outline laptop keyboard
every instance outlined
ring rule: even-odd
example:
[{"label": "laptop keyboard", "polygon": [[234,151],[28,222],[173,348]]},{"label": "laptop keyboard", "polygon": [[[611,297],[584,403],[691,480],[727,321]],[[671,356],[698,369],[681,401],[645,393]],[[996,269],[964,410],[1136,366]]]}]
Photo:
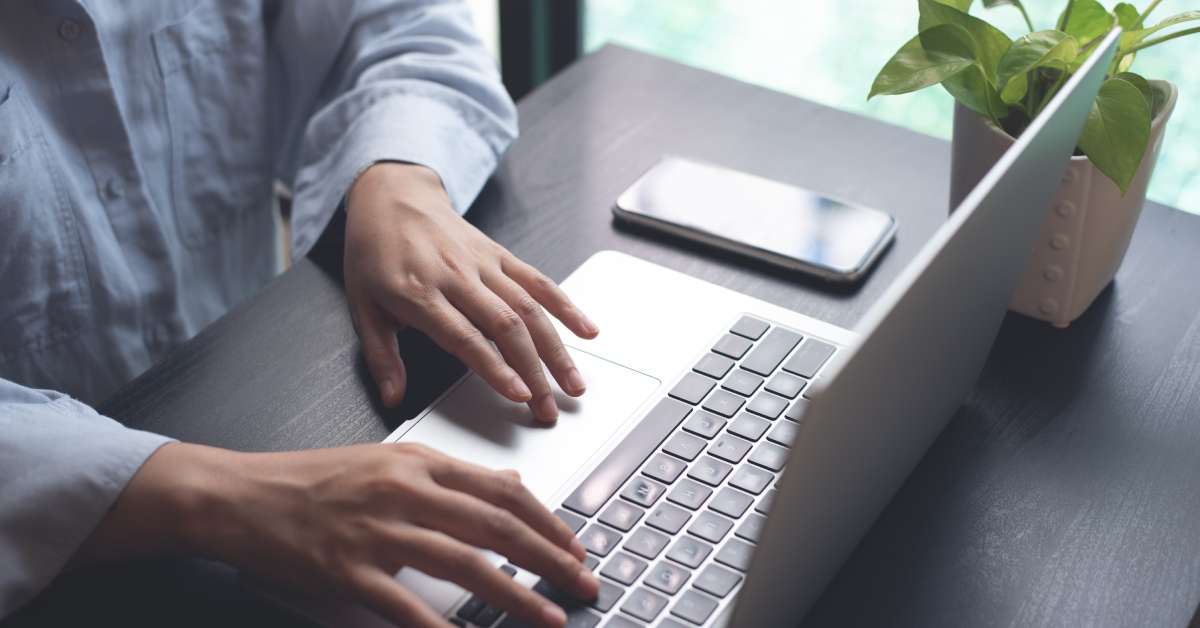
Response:
[{"label": "laptop keyboard", "polygon": [[[587,565],[599,574],[600,595],[593,601],[576,600],[542,579],[533,588],[566,610],[570,628],[661,626],[670,628],[705,625],[734,594],[748,568],[776,491],[775,484],[799,429],[809,384],[836,351],[834,344],[744,315],[732,326],[650,412],[563,502],[554,513],[576,532],[588,552]],[[525,626],[474,595],[460,606],[452,620],[458,625],[510,628]],[[507,564],[502,569],[511,576],[517,570]]]}]

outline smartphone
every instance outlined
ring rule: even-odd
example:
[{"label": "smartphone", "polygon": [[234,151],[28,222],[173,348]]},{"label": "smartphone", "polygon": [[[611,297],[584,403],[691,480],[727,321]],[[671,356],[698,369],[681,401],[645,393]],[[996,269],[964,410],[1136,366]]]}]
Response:
[{"label": "smartphone", "polygon": [[718,166],[675,157],[665,157],[620,195],[613,209],[616,219],[710,245],[795,271],[807,273],[831,281],[850,282],[861,278],[893,240],[897,221],[888,213],[835,199],[799,187]]}]

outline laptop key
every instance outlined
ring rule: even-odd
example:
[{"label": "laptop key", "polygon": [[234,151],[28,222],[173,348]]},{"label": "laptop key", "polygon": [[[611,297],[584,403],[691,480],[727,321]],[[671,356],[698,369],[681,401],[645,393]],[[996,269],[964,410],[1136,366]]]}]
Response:
[{"label": "laptop key", "polygon": [[668,617],[663,619],[658,625],[658,628],[686,628],[688,627],[674,619]]},{"label": "laptop key", "polygon": [[747,397],[753,395],[764,382],[763,378],[748,371],[741,369],[737,369],[731,374],[721,384],[722,388],[732,391],[742,396]]},{"label": "laptop key", "polygon": [[705,441],[690,434],[682,433],[674,434],[664,447],[663,451],[670,454],[688,461],[694,460],[704,448],[706,444]]},{"label": "laptop key", "polygon": [[804,412],[809,404],[808,400],[802,398],[794,401],[784,414],[785,418],[798,422],[802,420]]},{"label": "laptop key", "polygon": [[693,413],[689,419],[683,424],[683,429],[706,439],[711,439],[723,428],[726,423],[725,419],[705,411],[698,411]]},{"label": "laptop key", "polygon": [[714,380],[694,372],[690,372],[684,375],[669,393],[671,397],[692,405],[698,405],[716,384]]},{"label": "laptop key", "polygon": [[709,351],[692,369],[697,372],[718,380],[726,376],[734,364],[733,360],[729,358]]},{"label": "laptop key", "polygon": [[688,529],[689,533],[715,544],[720,542],[733,526],[733,521],[709,511],[705,511],[699,515]]},{"label": "laptop key", "polygon": [[777,327],[769,332],[750,353],[742,363],[741,367],[764,377],[770,375],[800,341],[803,336],[789,330]]},{"label": "laptop key", "polygon": [[730,465],[707,455],[703,456],[692,465],[688,473],[688,477],[712,486],[718,486],[728,475],[732,468]]},{"label": "laptop key", "polygon": [[605,564],[600,573],[604,576],[625,585],[631,585],[646,570],[648,562],[624,552],[619,552]]},{"label": "laptop key", "polygon": [[699,566],[713,550],[712,546],[698,539],[686,535],[678,538],[667,553],[667,558],[693,569]]},{"label": "laptop key", "polygon": [[768,514],[777,493],[777,489],[770,489],[759,501],[755,507],[755,511],[762,514]]},{"label": "laptop key", "polygon": [[749,451],[752,445],[751,443],[745,440],[729,434],[724,434],[717,439],[708,449],[708,453],[718,458],[735,464],[741,461]]},{"label": "laptop key", "polygon": [[592,554],[587,554],[584,559],[583,564],[589,571],[594,571],[600,562],[598,558]]},{"label": "laptop key", "polygon": [[742,576],[726,568],[716,564],[709,564],[697,577],[693,585],[696,588],[719,598],[724,598],[734,589],[741,580]]},{"label": "laptop key", "polygon": [[736,539],[732,539],[722,547],[715,557],[716,561],[743,572],[748,570],[754,550],[753,546],[743,541]]},{"label": "laptop key", "polygon": [[686,468],[686,463],[667,455],[661,454],[655,454],[650,460],[643,469],[643,473],[648,476],[661,482],[668,484],[673,483],[683,472]]},{"label": "laptop key", "polygon": [[808,379],[812,379],[818,371],[834,353],[836,349],[833,345],[815,339],[809,338],[784,365],[784,370]]},{"label": "laptop key", "polygon": [[554,513],[558,518],[568,525],[572,532],[577,534],[583,527],[586,523],[585,519],[569,511],[560,508],[555,510]]},{"label": "laptop key", "polygon": [[670,562],[662,561],[652,568],[643,583],[669,595],[675,595],[692,575],[690,571]]},{"label": "laptop key", "polygon": [[742,465],[736,471],[730,481],[731,485],[738,488],[755,495],[761,494],[769,485],[774,478],[773,474],[762,469],[748,465]]},{"label": "laptop key", "polygon": [[666,536],[643,525],[629,537],[623,547],[627,551],[650,560],[655,559],[666,548],[670,539]]},{"label": "laptop key", "polygon": [[621,535],[617,532],[597,524],[591,524],[579,538],[581,542],[587,550],[601,557],[607,556],[619,543],[621,539]]},{"label": "laptop key", "polygon": [[735,519],[739,518],[743,515],[753,502],[753,497],[742,492],[729,487],[725,487],[720,490],[709,505],[710,509]]},{"label": "laptop key", "polygon": [[698,625],[703,624],[718,606],[717,602],[706,596],[693,590],[688,590],[675,604],[671,610],[671,614],[682,618]]},{"label": "laptop key", "polygon": [[698,510],[712,493],[712,489],[689,479],[685,479],[672,489],[666,498],[670,501],[691,510]]},{"label": "laptop key", "polygon": [[621,607],[621,611],[645,622],[651,622],[661,613],[668,603],[668,599],[644,587],[640,587],[632,592]]},{"label": "laptop key", "polygon": [[747,518],[738,528],[735,535],[746,540],[757,543],[759,540],[766,522],[766,518],[760,515],[754,514]]},{"label": "laptop key", "polygon": [[743,316],[732,327],[730,331],[735,334],[754,340],[758,340],[766,332],[770,325],[766,322],[750,316]]},{"label": "laptop key", "polygon": [[706,410],[726,418],[732,417],[745,404],[745,399],[741,397],[724,390],[718,389],[711,394],[705,401],[702,406]]},{"label": "laptop key", "polygon": [[613,615],[604,626],[604,628],[644,628],[644,624],[631,620],[621,615]]},{"label": "laptop key", "polygon": [[504,611],[494,606],[488,605],[483,608],[481,612],[476,615],[472,622],[481,626],[490,626],[496,622],[504,613]]},{"label": "laptop key", "polygon": [[779,417],[787,407],[787,401],[781,397],[775,395],[768,392],[761,392],[751,400],[746,407],[747,411],[764,417],[773,420]]},{"label": "laptop key", "polygon": [[756,448],[749,461],[776,472],[782,470],[786,462],[788,454],[787,449],[771,443],[760,443]]},{"label": "laptop key", "polygon": [[678,507],[665,503],[658,506],[646,520],[646,524],[650,526],[658,529],[671,535],[678,533],[689,520],[691,515]]},{"label": "laptop key", "polygon": [[761,418],[742,411],[733,421],[729,426],[728,432],[734,434],[751,441],[757,441],[770,428],[771,423]]},{"label": "laptop key", "polygon": [[732,334],[726,334],[712,347],[712,351],[725,356],[736,360],[742,358],[750,348],[752,344],[751,340]]},{"label": "laptop key", "polygon": [[791,399],[796,398],[806,385],[807,381],[794,375],[784,372],[779,372],[768,383],[766,389],[769,391],[786,398]]},{"label": "laptop key", "polygon": [[472,595],[458,610],[456,614],[457,617],[469,622],[474,621],[478,615],[487,605],[486,601],[477,595]]},{"label": "laptop key", "polygon": [[632,479],[622,492],[621,497],[647,508],[653,505],[662,495],[666,491],[666,487],[643,476],[639,476]]},{"label": "laptop key", "polygon": [[621,500],[613,500],[600,516],[599,520],[604,523],[623,532],[629,531],[641,518],[646,512],[639,508]]},{"label": "laptop key", "polygon": [[799,430],[799,425],[790,420],[785,419],[778,422],[767,437],[769,441],[785,446],[790,447],[794,442]]},{"label": "laptop key", "polygon": [[591,607],[601,612],[606,612],[612,609],[624,594],[626,589],[605,579],[598,579],[599,585],[599,590],[596,599],[591,602]]},{"label": "laptop key", "polygon": [[587,517],[593,516],[671,433],[683,420],[690,411],[689,407],[672,399],[663,399],[642,420],[575,490],[563,503],[564,507]]}]

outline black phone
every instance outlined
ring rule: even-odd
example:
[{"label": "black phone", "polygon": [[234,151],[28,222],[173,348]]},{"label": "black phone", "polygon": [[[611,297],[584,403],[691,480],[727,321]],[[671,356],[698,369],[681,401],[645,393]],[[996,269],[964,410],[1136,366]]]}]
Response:
[{"label": "black phone", "polygon": [[686,238],[828,280],[847,282],[861,278],[893,240],[897,221],[886,212],[842,201],[806,189],[730,169],[676,157],[665,157],[620,195],[613,210],[617,219]]}]

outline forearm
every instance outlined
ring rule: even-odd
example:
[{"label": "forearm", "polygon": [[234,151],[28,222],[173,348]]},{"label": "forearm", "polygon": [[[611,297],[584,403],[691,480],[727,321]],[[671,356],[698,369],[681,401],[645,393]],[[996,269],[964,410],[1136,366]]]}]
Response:
[{"label": "forearm", "polygon": [[238,484],[232,470],[238,467],[238,453],[193,444],[173,443],[163,446],[148,459],[133,477],[112,508],[72,558],[69,567],[74,568],[100,563],[168,555],[185,555],[217,558],[215,540],[225,536],[220,528],[230,522],[222,515],[231,490]]}]

